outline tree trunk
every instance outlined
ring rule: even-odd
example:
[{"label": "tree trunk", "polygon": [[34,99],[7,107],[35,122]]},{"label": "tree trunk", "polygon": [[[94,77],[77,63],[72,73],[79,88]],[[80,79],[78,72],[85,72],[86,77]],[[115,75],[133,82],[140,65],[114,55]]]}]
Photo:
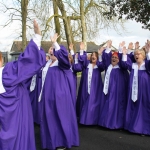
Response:
[{"label": "tree trunk", "polygon": [[85,7],[84,6],[85,0],[80,0],[80,11],[81,21],[82,35],[82,41],[84,42],[85,46],[85,51],[87,49],[87,45],[86,41],[87,37],[87,32],[85,18],[84,9]]},{"label": "tree trunk", "polygon": [[70,27],[70,23],[69,25],[68,20],[65,9],[64,10],[64,5],[62,1],[63,0],[56,0],[56,3],[60,10],[63,18],[64,27],[65,31],[66,37],[68,47],[69,49],[69,44],[72,43],[71,32]]},{"label": "tree trunk", "polygon": [[23,52],[27,44],[26,33],[26,26],[27,14],[28,0],[21,0],[21,11],[22,15],[21,13],[22,21],[22,50]]},{"label": "tree trunk", "polygon": [[[55,16],[54,18],[55,28],[55,32],[59,34],[57,35],[60,35],[60,26],[59,17]],[[53,0],[53,6],[54,14],[58,14],[58,7],[55,0]],[[57,40],[58,44],[59,43],[61,42],[61,38],[60,36]]]}]

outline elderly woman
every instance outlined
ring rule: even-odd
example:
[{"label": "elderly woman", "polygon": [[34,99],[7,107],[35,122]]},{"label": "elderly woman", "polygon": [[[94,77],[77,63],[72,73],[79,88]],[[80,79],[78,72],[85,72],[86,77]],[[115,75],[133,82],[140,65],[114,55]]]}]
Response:
[{"label": "elderly woman", "polygon": [[77,114],[79,118],[79,122],[82,124],[87,125],[97,125],[98,123],[99,114],[100,108],[100,104],[102,97],[103,84],[102,82],[101,73],[104,69],[103,65],[99,62],[98,53],[99,52],[93,52],[91,55],[90,62],[88,59],[87,61],[87,56],[85,57],[80,55],[78,56],[78,60],[82,66],[82,75],[79,88],[77,100]]},{"label": "elderly woman", "polygon": [[102,61],[105,65],[106,74],[105,75],[104,86],[103,91],[105,95],[101,105],[103,105],[102,111],[100,112],[99,123],[97,123],[101,126],[111,129],[119,129],[124,127],[124,121],[127,98],[127,94],[128,80],[129,75],[127,71],[127,69],[122,68],[120,64],[120,55],[122,55],[117,52],[112,52],[110,48],[111,46],[111,41],[108,41],[107,43],[107,47],[103,53],[103,59]]},{"label": "elderly woman", "polygon": [[150,54],[149,52],[150,48],[150,44],[148,43],[147,42],[147,47],[146,49],[148,53],[148,57],[146,61],[145,57],[145,53],[144,50],[141,50],[137,49],[134,53],[134,57],[136,61],[135,63],[131,63],[130,61],[127,61],[127,57],[126,53],[127,53],[126,49],[124,46],[123,53],[123,60],[122,65],[130,70],[130,78],[129,85],[128,100],[126,112],[125,125],[125,127],[124,128],[131,132],[137,133],[140,134],[145,134],[150,135],[150,106],[150,83],[150,73],[149,75],[150,67],[150,62],[149,58]]}]

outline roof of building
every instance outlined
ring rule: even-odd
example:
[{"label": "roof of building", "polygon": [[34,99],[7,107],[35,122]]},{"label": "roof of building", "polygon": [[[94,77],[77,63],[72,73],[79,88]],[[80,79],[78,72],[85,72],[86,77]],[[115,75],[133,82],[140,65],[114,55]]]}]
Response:
[{"label": "roof of building", "polygon": [[[10,51],[10,55],[16,55],[21,53],[22,51],[22,41],[14,41]],[[90,53],[90,52],[97,51],[99,47],[100,47],[106,44],[106,42],[101,44],[102,45],[97,45],[93,42],[87,42],[87,52]],[[43,48],[46,53],[47,53],[52,44],[52,42],[48,41],[42,41],[41,43],[41,47]],[[76,46],[76,50],[77,52],[79,51],[80,43],[81,42],[76,42],[75,45]],[[60,45],[65,45],[63,46],[67,47],[67,42],[61,42]],[[117,49],[113,47],[111,47],[114,49]],[[29,42],[28,40],[27,44]]]}]

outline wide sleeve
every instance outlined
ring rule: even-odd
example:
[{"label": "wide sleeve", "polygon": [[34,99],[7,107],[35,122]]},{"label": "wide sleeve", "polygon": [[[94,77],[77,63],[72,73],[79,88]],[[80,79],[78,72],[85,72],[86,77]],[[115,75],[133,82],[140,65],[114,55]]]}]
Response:
[{"label": "wide sleeve", "polygon": [[60,45],[60,49],[58,50],[59,49],[56,50],[55,48],[54,54],[57,58],[59,63],[58,64],[60,68],[66,70],[66,69],[70,69],[71,66],[69,61],[68,52],[66,48],[62,45]]},{"label": "wide sleeve", "polygon": [[132,62],[128,55],[122,55],[122,57],[120,61],[120,67],[123,69],[131,71],[132,69]]},{"label": "wide sleeve", "polygon": [[82,55],[80,51],[78,54],[78,62],[81,63],[84,68],[88,68],[87,67],[90,61],[87,59],[87,53],[84,51]]},{"label": "wide sleeve", "polygon": [[102,55],[102,59],[103,65],[106,67],[104,68],[109,68],[107,67],[111,64],[111,60],[112,54],[110,49],[107,49],[103,51]]},{"label": "wide sleeve", "polygon": [[99,59],[96,64],[97,64],[98,68],[100,71],[101,72],[103,72],[105,69],[105,65],[103,61],[102,60],[102,55],[99,55]]},{"label": "wide sleeve", "polygon": [[127,54],[130,59],[132,62],[136,62],[134,57],[134,53],[132,52],[129,54]]},{"label": "wide sleeve", "polygon": [[83,69],[83,65],[82,64],[78,62],[79,63],[75,63],[72,65],[72,69],[74,73],[81,72]]},{"label": "wide sleeve", "polygon": [[147,56],[145,60],[145,66],[146,70],[150,73],[150,52],[146,54],[148,55]]},{"label": "wide sleeve", "polygon": [[37,73],[40,69],[44,65],[46,60],[45,57],[45,53],[41,48],[40,51],[38,47],[33,40],[31,40],[23,53],[21,54],[20,55],[17,61],[7,63],[3,70],[3,79],[2,77],[3,85],[6,87],[10,87],[18,84],[30,78]]}]

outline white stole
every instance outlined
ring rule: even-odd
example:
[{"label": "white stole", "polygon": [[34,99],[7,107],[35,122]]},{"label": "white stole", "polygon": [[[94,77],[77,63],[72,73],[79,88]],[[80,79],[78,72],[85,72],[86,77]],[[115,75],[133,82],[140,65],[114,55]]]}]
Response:
[{"label": "white stole", "polygon": [[107,70],[105,77],[104,84],[103,91],[105,95],[108,93],[109,83],[110,76],[112,69],[119,68],[119,66],[117,65],[113,67],[112,64],[110,64]]},{"label": "white stole", "polygon": [[42,94],[43,88],[43,87],[45,80],[48,69],[52,61],[51,58],[46,64],[42,71],[42,85],[40,93],[38,100],[40,103]]},{"label": "white stole", "polygon": [[92,67],[94,66],[90,63],[87,68],[89,68],[88,73],[88,92],[90,95],[91,83],[92,78],[93,70],[94,69],[98,68],[96,64],[94,67],[94,68]]},{"label": "white stole", "polygon": [[136,102],[138,98],[138,70],[143,70],[146,70],[145,66],[145,62],[143,63],[142,64],[139,69],[138,68],[138,64],[137,63],[133,63],[132,65],[132,69],[134,69],[134,73],[132,85],[132,97],[131,98],[133,102]]},{"label": "white stole", "polygon": [[36,81],[36,76],[38,75],[34,75],[32,78],[30,86],[30,92],[31,92],[35,89]]},{"label": "white stole", "polygon": [[0,70],[0,94],[7,92],[6,91],[3,85],[2,80],[2,72],[4,68],[5,67],[1,67]]},{"label": "white stole", "polygon": [[41,99],[43,90],[43,85],[44,87],[45,80],[47,73],[47,72],[49,68],[50,67],[57,66],[58,66],[58,60],[57,60],[50,66],[50,65],[52,62],[51,58],[46,64],[47,65],[43,68],[42,73],[42,85],[40,93],[38,100],[40,103]]}]

